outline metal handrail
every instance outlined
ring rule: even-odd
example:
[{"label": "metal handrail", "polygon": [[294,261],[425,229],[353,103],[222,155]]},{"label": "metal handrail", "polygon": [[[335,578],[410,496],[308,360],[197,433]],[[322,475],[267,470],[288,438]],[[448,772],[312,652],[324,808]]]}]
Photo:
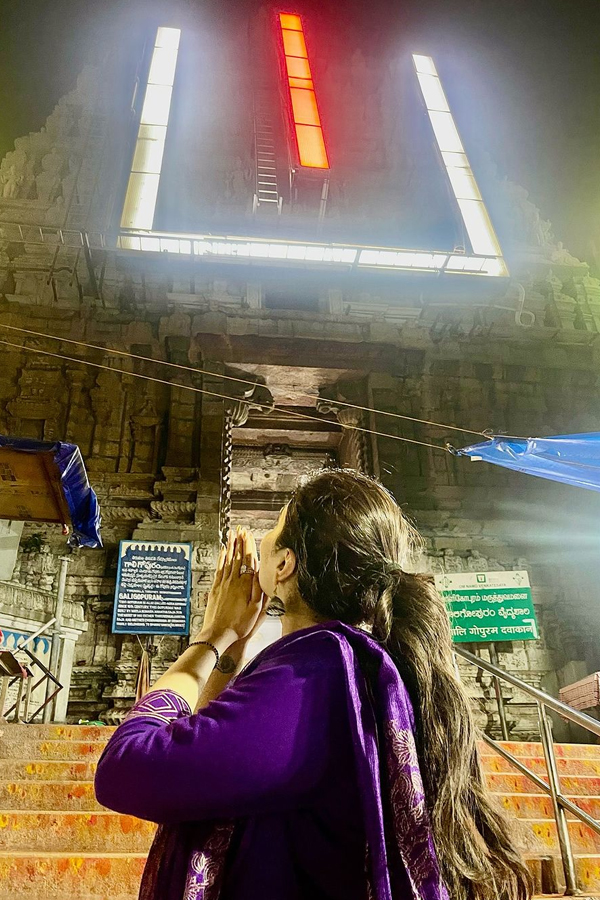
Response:
[{"label": "metal handrail", "polygon": [[584,713],[574,709],[566,704],[541,690],[530,685],[512,674],[477,656],[455,645],[454,652],[469,662],[519,689],[561,716],[585,728],[600,738],[600,722]]},{"label": "metal handrail", "polygon": [[[26,647],[22,646],[17,648],[17,652],[23,652],[28,656],[32,664],[37,666],[42,670],[42,675],[34,685],[28,680],[25,700],[24,721],[27,724],[31,724],[39,713],[43,711],[54,699],[63,688],[61,683],[35,654]],[[32,693],[45,682],[55,685],[55,690],[51,692],[32,714],[28,716],[29,699]],[[6,711],[0,710],[0,716],[7,720],[14,709],[15,715],[15,720],[18,721],[20,713],[20,706],[22,698],[22,682],[16,702]],[[13,685],[21,676],[16,676],[9,683],[9,687]]]},{"label": "metal handrail", "polygon": [[[82,253],[85,261],[92,296],[101,299],[100,286],[97,279],[92,255],[92,251],[103,251],[105,257],[107,248],[106,233],[98,231],[92,232],[72,227],[51,225],[44,225],[2,221],[0,225],[0,238],[3,242],[41,247],[53,252],[46,280],[47,285],[51,285],[54,274],[59,271],[70,270],[71,284],[77,276]],[[66,265],[58,266],[58,260],[61,249],[69,254]]]},{"label": "metal handrail", "polygon": [[[552,724],[547,714],[548,709],[584,728],[600,737],[600,722],[525,682],[495,665],[474,655],[465,649],[455,646],[454,650],[457,656],[493,676],[497,683],[505,681],[536,700],[540,726],[540,734],[548,777],[547,783],[495,740],[483,734],[484,742],[551,797],[566,885],[565,895],[574,895],[579,893],[574,859],[566,815],[568,811],[600,836],[600,823],[562,794],[553,743]],[[501,692],[497,693],[499,710],[502,702]]]},{"label": "metal handrail", "polygon": [[69,226],[65,227],[54,225],[4,221],[0,222],[0,238],[4,241],[12,243],[47,246],[53,250],[57,244],[72,249],[81,249],[92,239],[90,246],[94,249],[106,249],[106,234],[101,231],[89,232],[83,229]]},{"label": "metal handrail", "polygon": [[35,632],[26,638],[22,643],[18,644],[16,649],[21,650],[25,648],[30,642],[34,640],[46,631],[56,622],[56,617],[54,617],[43,625]]}]

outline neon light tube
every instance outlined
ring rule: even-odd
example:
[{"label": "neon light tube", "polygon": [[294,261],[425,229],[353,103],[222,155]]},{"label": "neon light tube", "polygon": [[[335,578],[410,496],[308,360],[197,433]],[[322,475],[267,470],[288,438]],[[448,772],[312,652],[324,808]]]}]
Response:
[{"label": "neon light tube", "polygon": [[329,169],[329,165],[310,67],[301,18],[299,15],[280,13],[279,17],[289,96],[300,165],[307,168]]},{"label": "neon light tube", "polygon": [[208,258],[212,257],[250,263],[254,261],[273,262],[280,264],[328,265],[401,271],[428,272],[499,277],[507,276],[508,272],[502,258],[469,256],[433,251],[418,251],[393,248],[364,247],[359,245],[321,244],[290,242],[276,238],[266,239],[229,236],[128,231],[118,237],[118,247],[123,250],[173,254]]},{"label": "neon light tube", "polygon": [[133,159],[121,217],[121,227],[145,230],[151,230],[153,226],[171,103],[172,92],[175,75],[180,37],[180,29],[158,27],[151,61]]},{"label": "neon light tube", "polygon": [[502,258],[503,253],[472,171],[434,63],[432,57],[413,54],[413,59],[421,91],[452,190],[455,197],[474,253],[498,258],[498,273],[505,274],[507,270]]}]

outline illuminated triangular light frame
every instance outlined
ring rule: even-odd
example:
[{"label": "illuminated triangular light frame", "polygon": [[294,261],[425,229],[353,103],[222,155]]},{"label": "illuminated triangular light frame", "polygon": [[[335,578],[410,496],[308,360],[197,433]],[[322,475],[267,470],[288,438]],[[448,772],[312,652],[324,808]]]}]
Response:
[{"label": "illuminated triangular light frame", "polygon": [[432,58],[428,56],[413,54],[413,60],[422,95],[426,106],[438,148],[474,254],[496,258],[499,269],[498,274],[508,274],[499,242],[473,173]]},{"label": "illuminated triangular light frame", "polygon": [[158,232],[153,229],[181,31],[175,28],[159,27],[154,46],[134,154],[122,211],[117,247],[125,250],[172,254],[244,263],[286,265],[343,269],[403,271],[505,277],[510,275],[497,237],[473,174],[432,58],[414,53],[413,60],[417,77],[439,151],[473,251],[472,255],[459,252],[412,250],[351,244],[286,241],[282,239]]}]

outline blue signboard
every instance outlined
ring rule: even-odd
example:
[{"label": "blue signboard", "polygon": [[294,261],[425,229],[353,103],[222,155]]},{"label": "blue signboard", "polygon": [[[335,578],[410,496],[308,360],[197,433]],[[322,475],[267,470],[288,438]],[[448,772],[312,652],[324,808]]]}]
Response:
[{"label": "blue signboard", "polygon": [[146,634],[156,635],[161,634],[185,635],[189,633],[191,578],[191,563],[192,545],[188,543],[163,543],[125,540],[120,542],[113,622],[113,633]]}]

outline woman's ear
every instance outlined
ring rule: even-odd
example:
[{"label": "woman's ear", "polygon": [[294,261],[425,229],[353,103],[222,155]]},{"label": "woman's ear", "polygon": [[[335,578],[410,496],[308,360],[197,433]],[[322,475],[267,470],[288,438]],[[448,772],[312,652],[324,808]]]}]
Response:
[{"label": "woman's ear", "polygon": [[295,552],[289,548],[285,548],[282,552],[282,555],[277,565],[277,579],[278,583],[286,581],[295,574],[297,567],[297,560]]}]

